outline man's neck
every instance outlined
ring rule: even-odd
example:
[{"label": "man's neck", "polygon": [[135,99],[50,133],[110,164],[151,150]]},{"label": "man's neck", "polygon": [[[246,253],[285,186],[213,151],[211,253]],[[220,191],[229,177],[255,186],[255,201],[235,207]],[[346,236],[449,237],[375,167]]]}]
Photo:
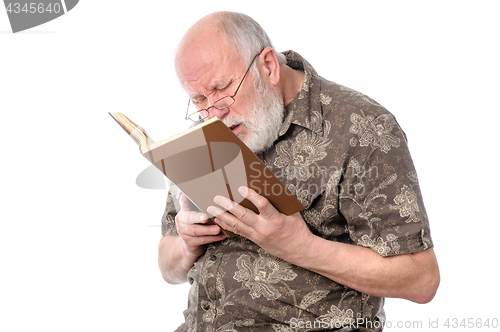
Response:
[{"label": "man's neck", "polygon": [[289,105],[294,99],[296,95],[302,86],[304,78],[305,73],[301,71],[295,70],[290,67],[286,65],[281,65],[281,74],[280,83],[283,84],[281,88],[282,93],[285,107]]}]

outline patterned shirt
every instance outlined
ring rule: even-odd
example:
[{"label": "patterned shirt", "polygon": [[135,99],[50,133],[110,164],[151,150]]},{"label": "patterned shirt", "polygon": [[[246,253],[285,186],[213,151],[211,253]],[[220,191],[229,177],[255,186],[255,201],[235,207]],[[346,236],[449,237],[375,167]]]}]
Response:
[{"label": "patterned shirt", "polygon": [[[259,156],[306,208],[301,214],[312,233],[329,240],[371,248],[383,257],[418,252],[433,247],[428,220],[421,197],[417,176],[408,150],[406,138],[392,114],[369,97],[320,77],[308,62],[295,52],[286,51],[288,66],[305,73],[303,84],[292,103],[286,107],[284,121],[275,145]],[[246,238],[238,236],[210,244],[187,274],[191,286],[184,323],[177,331],[327,331],[341,328],[345,331],[381,331],[385,318],[383,307],[384,299],[356,291],[320,275],[289,263],[268,253]],[[162,220],[162,235],[177,235],[174,218],[180,191],[173,185],[168,197],[166,210]]]}]

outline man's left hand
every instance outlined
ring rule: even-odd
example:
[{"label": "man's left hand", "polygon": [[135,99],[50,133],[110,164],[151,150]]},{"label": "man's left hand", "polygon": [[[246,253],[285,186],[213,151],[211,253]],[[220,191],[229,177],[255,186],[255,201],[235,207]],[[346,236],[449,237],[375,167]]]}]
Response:
[{"label": "man's left hand", "polygon": [[240,187],[238,190],[241,195],[253,203],[260,213],[258,214],[238,204],[223,196],[216,196],[213,201],[222,208],[210,206],[207,211],[216,217],[215,222],[224,229],[247,238],[258,245],[272,255],[279,257],[290,262],[300,257],[301,250],[307,248],[307,244],[312,240],[314,236],[310,231],[302,216],[298,213],[288,216],[281,213],[264,197],[260,195],[253,190],[246,187]]}]

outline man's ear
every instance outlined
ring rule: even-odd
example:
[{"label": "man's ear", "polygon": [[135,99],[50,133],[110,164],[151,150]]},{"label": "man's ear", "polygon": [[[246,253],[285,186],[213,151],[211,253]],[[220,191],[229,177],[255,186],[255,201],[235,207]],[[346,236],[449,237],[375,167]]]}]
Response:
[{"label": "man's ear", "polygon": [[258,66],[261,77],[263,79],[270,82],[272,85],[277,86],[280,80],[280,65],[277,58],[275,51],[270,47],[266,47],[261,53],[258,58],[259,61]]}]

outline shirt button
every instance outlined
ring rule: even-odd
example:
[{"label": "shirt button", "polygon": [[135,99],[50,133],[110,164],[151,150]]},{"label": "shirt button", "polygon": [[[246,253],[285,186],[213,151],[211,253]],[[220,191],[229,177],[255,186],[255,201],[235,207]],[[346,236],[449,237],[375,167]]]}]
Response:
[{"label": "shirt button", "polygon": [[215,255],[213,255],[209,258],[213,261],[216,261],[217,260],[217,256]]}]

